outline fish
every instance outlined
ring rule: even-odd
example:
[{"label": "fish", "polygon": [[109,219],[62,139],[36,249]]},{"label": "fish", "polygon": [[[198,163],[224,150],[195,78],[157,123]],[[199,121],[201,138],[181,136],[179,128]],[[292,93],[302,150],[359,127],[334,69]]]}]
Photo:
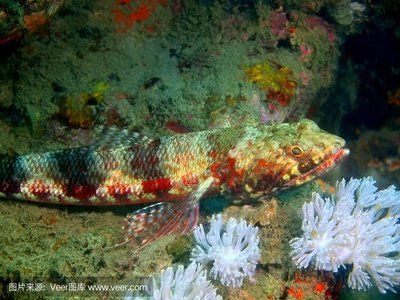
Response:
[{"label": "fish", "polygon": [[163,236],[174,233],[188,233],[197,223],[199,215],[199,200],[210,195],[220,194],[233,199],[263,200],[282,190],[303,184],[327,172],[339,163],[350,152],[345,147],[344,139],[320,129],[315,122],[306,119],[292,123],[228,126],[202,131],[150,138],[138,133],[112,128],[103,134],[100,140],[86,147],[74,148],[4,158],[0,160],[0,197],[66,205],[123,205],[144,204],[145,206],[126,216],[123,227],[125,242],[131,242],[140,248]]}]

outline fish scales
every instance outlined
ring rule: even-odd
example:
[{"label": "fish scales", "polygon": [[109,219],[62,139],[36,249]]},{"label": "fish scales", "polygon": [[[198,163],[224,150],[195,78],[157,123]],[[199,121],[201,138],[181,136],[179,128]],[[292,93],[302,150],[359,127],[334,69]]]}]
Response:
[{"label": "fish scales", "polygon": [[[112,131],[98,143],[88,147],[61,150],[51,152],[10,157],[0,160],[0,196],[31,201],[78,205],[115,205],[149,203],[155,203],[130,215],[126,218],[124,227],[127,240],[137,240],[143,245],[165,234],[177,232],[181,233],[189,230],[197,223],[199,198],[211,193],[223,193],[232,197],[257,199],[264,198],[280,190],[302,184],[326,172],[338,163],[348,152],[343,139],[322,130],[312,121],[304,120],[296,123],[284,124],[228,127],[205,131],[154,138],[148,138],[136,133]],[[160,222],[153,222],[155,218]]]},{"label": "fish scales", "polygon": [[[213,150],[223,155],[232,145],[236,130],[229,134],[221,134],[220,129],[210,132],[204,132],[158,138],[143,144],[124,145],[113,148],[102,147],[98,148],[93,147],[70,149],[44,153],[19,156],[1,161],[0,172],[1,191],[5,196],[43,202],[51,202],[63,204],[102,205],[135,204],[156,200],[155,193],[171,189],[171,198],[175,195],[179,196],[181,190],[186,194],[192,190],[195,184],[190,184],[190,177],[195,182],[207,173],[207,168],[220,157],[208,154]],[[228,142],[230,136],[231,142]]]}]

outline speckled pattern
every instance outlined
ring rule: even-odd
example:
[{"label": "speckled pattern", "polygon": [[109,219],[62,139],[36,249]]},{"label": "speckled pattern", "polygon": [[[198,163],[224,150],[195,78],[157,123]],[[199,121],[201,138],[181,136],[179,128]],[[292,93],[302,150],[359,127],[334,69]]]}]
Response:
[{"label": "speckled pattern", "polygon": [[151,139],[136,133],[112,130],[104,135],[102,141],[90,147],[70,149],[53,152],[20,156],[3,160],[0,165],[0,191],[7,197],[43,202],[63,204],[96,205],[110,205],[144,203],[181,199],[194,192],[208,178],[213,178],[213,183],[210,189],[215,192],[226,192],[233,195],[254,198],[266,196],[277,190],[301,184],[328,170],[347,154],[347,150],[343,150],[344,142],[341,138],[324,132],[312,121],[304,120],[300,122],[289,124],[228,127],[211,130]]}]

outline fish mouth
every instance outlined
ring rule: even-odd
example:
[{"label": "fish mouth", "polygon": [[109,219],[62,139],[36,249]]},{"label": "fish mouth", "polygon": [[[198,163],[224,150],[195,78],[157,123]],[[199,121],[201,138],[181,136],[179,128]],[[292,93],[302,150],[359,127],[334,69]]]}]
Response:
[{"label": "fish mouth", "polygon": [[341,148],[339,149],[334,151],[326,158],[324,162],[318,165],[317,167],[310,171],[311,172],[315,175],[319,175],[323,174],[332,169],[340,163],[350,152],[350,150],[345,148]]},{"label": "fish mouth", "polygon": [[309,181],[328,172],[338,165],[350,152],[350,150],[345,148],[340,148],[334,150],[325,158],[323,162],[318,165],[314,168],[306,172],[295,178],[286,184],[286,186],[299,185]]}]

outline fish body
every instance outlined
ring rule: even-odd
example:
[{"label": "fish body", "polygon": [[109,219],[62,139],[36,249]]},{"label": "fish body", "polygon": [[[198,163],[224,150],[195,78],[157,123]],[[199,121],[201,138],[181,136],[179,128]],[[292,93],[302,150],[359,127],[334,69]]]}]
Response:
[{"label": "fish body", "polygon": [[[318,176],[335,166],[348,152],[344,147],[344,140],[321,130],[313,121],[303,120],[299,122],[270,125],[228,127],[205,131],[154,138],[148,138],[136,133],[110,131],[100,142],[88,147],[12,157],[0,161],[0,196],[42,202],[77,205],[117,205],[155,203],[128,216],[125,225],[127,239],[140,238],[142,245],[159,236],[174,232],[186,232],[196,224],[198,215],[198,202],[205,194],[224,193],[233,197],[258,199],[267,197],[274,192],[304,183]],[[152,237],[144,238],[147,233]]]}]

